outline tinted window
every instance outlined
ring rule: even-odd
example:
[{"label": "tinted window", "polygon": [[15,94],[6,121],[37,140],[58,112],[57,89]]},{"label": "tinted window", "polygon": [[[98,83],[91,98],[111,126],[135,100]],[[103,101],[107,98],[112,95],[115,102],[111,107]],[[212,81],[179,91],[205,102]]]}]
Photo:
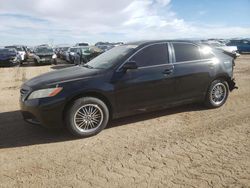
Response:
[{"label": "tinted window", "polygon": [[173,43],[173,45],[175,52],[176,62],[189,61],[195,60],[199,60],[201,59],[199,49],[198,47],[192,44],[184,43]]},{"label": "tinted window", "polygon": [[169,62],[167,44],[156,44],[145,48],[140,51],[134,56],[133,55],[132,60],[136,61],[137,65],[140,67],[156,65],[165,64]]}]

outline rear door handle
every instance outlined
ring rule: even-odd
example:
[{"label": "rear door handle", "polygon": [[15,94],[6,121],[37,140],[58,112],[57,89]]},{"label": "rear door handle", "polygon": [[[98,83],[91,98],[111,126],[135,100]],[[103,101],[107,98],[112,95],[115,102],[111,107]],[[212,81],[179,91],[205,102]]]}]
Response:
[{"label": "rear door handle", "polygon": [[165,69],[163,72],[163,74],[167,74],[168,75],[172,73],[173,72],[173,68],[168,68],[170,69]]}]

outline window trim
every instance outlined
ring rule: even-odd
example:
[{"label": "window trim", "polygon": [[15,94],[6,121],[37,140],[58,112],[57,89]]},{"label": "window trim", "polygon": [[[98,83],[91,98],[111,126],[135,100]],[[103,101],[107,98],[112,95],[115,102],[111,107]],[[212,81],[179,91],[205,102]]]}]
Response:
[{"label": "window trim", "polygon": [[120,72],[123,65],[126,63],[138,53],[148,47],[159,44],[165,44],[167,47],[168,57],[169,63],[162,64],[156,65],[152,65],[140,67],[137,68],[140,69],[151,68],[155,67],[164,66],[170,64],[172,64],[170,50],[169,42],[157,42],[155,43],[154,43],[146,45],[139,49],[135,52],[122,63],[116,70],[116,72]]}]

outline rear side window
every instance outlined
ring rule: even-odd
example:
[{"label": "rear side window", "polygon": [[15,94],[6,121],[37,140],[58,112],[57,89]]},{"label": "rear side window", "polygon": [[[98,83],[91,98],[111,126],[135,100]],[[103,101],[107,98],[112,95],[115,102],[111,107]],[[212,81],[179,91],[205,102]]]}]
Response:
[{"label": "rear side window", "polygon": [[169,63],[168,50],[167,44],[154,44],[143,49],[136,54],[132,57],[132,60],[136,61],[138,67],[143,67],[148,66],[159,65]]},{"label": "rear side window", "polygon": [[201,54],[200,56],[199,48],[196,46],[192,44],[186,43],[173,43],[173,45],[175,53],[176,62],[188,61],[199,60],[201,59]]}]

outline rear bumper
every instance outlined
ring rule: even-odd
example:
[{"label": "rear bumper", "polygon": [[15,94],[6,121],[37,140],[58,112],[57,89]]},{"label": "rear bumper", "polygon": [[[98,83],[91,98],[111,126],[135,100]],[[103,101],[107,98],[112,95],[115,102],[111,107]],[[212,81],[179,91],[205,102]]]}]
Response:
[{"label": "rear bumper", "polygon": [[40,99],[35,99],[22,101],[20,98],[20,103],[21,113],[23,117],[24,120],[29,123],[39,125],[37,124],[42,125],[49,128],[61,127],[63,124],[63,118],[64,100],[60,99],[56,100]]},{"label": "rear bumper", "polygon": [[229,89],[231,91],[235,90],[233,89],[238,89],[238,87],[236,85],[235,79],[232,79],[228,81]]}]

